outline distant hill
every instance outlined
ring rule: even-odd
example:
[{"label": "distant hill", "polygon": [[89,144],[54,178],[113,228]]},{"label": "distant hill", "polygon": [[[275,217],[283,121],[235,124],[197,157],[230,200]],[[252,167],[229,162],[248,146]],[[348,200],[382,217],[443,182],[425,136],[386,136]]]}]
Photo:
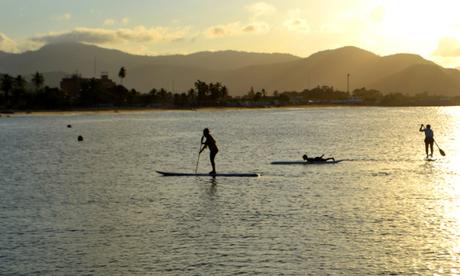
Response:
[{"label": "distant hill", "polygon": [[[12,54],[1,51],[0,52],[0,60],[1,60],[9,56],[14,55]],[[2,64],[0,61],[0,73],[3,72],[7,72],[7,69],[6,68],[2,68]]]},{"label": "distant hill", "polygon": [[158,65],[162,64],[174,66],[197,67],[205,69],[218,70],[230,70],[253,65],[260,65],[269,64],[299,60],[300,58],[289,54],[271,53],[253,53],[238,51],[233,51],[227,50],[229,51],[208,52],[210,51],[194,53],[187,55],[181,55],[163,56],[151,57],[151,63]]},{"label": "distant hill", "polygon": [[250,84],[252,75],[258,75],[256,79],[261,81],[253,86],[258,89],[264,87],[270,91],[270,88],[281,91],[288,90],[301,90],[307,88],[312,88],[319,85],[324,85],[333,86],[338,89],[346,90],[348,72],[354,78],[366,70],[369,64],[378,60],[378,56],[367,51],[354,47],[344,47],[339,49],[322,51],[314,54],[307,58],[297,61],[281,64],[275,64],[263,66],[255,66],[248,68],[243,68],[238,72],[234,72],[232,77],[236,82],[236,79],[247,78],[248,83],[245,84],[246,88]]},{"label": "distant hill", "polygon": [[48,44],[37,51],[31,51],[20,54],[0,53],[0,73],[19,74],[27,76],[37,71],[42,72],[48,85],[57,86],[61,78],[67,74],[78,73],[86,77],[99,76],[101,71],[106,71],[112,79],[118,81],[117,72],[122,65],[127,69],[127,76],[124,83],[129,88],[134,88],[140,91],[147,92],[154,88],[163,88],[176,92],[184,92],[192,88],[195,81],[220,82],[227,86],[231,95],[242,95],[247,93],[252,86],[256,90],[264,89],[270,93],[275,90],[282,91],[297,91],[322,85],[328,85],[346,92],[347,86],[347,74],[350,74],[350,89],[365,87],[377,89],[383,92],[400,92],[408,94],[426,93],[460,96],[460,70],[446,69],[417,55],[409,54],[396,54],[383,57],[362,49],[350,46],[317,52],[306,58],[301,58],[287,54],[279,54],[253,53],[233,51],[203,52],[185,55],[149,56],[132,55],[117,50],[107,49],[95,46],[75,43]]},{"label": "distant hill", "polygon": [[414,64],[396,73],[390,75],[375,82],[371,86],[381,91],[396,92],[404,92],[408,94],[414,94],[426,92],[430,92],[434,94],[447,95],[456,95],[460,96],[460,72],[454,69],[446,69],[434,64]]},{"label": "distant hill", "polygon": [[9,55],[13,55],[12,54],[4,52],[5,51],[0,51],[0,58],[1,58],[5,57]]},{"label": "distant hill", "polygon": [[412,95],[425,92],[436,95],[460,96],[460,71],[453,69],[446,69],[417,55],[409,54],[399,54],[382,57],[355,47],[345,47],[337,49],[318,52],[300,61],[260,66],[256,66],[240,69],[232,73],[227,83],[231,83],[233,88],[240,91],[252,85],[256,89],[264,88],[269,91],[274,90],[284,91],[289,90],[301,90],[307,88],[312,88],[319,85],[327,85],[343,91],[347,90],[347,74],[350,74],[350,90],[363,87],[377,89],[385,93],[399,92]]},{"label": "distant hill", "polygon": [[[131,55],[117,50],[107,49],[91,45],[76,43],[60,43],[47,45],[36,51],[30,51],[20,54],[10,54],[0,55],[0,66],[1,72],[6,72],[12,74],[31,74],[37,71],[44,72],[65,72],[69,74],[78,73],[84,76],[99,76],[100,72],[108,72],[111,77],[116,79],[119,70],[121,66],[125,66],[128,71],[128,76],[127,81],[129,81],[130,71],[148,66],[152,66],[157,69],[160,66],[169,66],[191,68],[199,68],[217,70],[230,70],[250,65],[291,61],[301,59],[290,54],[278,54],[252,53],[233,51],[211,52],[201,52],[188,55],[150,56]],[[134,82],[133,87],[138,87]]]}]

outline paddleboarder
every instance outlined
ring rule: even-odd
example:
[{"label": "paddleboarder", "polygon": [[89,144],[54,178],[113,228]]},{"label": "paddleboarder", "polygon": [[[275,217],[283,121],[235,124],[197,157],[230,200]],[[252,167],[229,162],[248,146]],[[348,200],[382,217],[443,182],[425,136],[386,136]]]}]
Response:
[{"label": "paddleboarder", "polygon": [[[425,133],[425,138],[424,143],[425,141],[425,146],[426,158],[433,157],[433,153],[434,135],[433,131],[431,128],[430,124],[427,124],[426,127],[422,124],[421,125],[419,131]],[[430,149],[430,155],[429,152],[429,147]]]},{"label": "paddleboarder", "polygon": [[212,166],[212,170],[209,174],[211,175],[216,174],[215,163],[215,157],[218,152],[219,151],[214,138],[212,137],[208,128],[203,129],[203,135],[201,140],[203,141],[203,137],[207,139],[201,144],[203,145],[199,153],[203,152],[206,147],[209,149],[210,153],[210,161]]},{"label": "paddleboarder", "polygon": [[303,160],[307,161],[308,162],[326,162],[330,160],[333,160],[331,161],[335,162],[335,159],[333,157],[329,158],[323,158],[324,156],[324,154],[318,157],[311,158],[306,155],[308,154],[304,154],[303,156]]}]

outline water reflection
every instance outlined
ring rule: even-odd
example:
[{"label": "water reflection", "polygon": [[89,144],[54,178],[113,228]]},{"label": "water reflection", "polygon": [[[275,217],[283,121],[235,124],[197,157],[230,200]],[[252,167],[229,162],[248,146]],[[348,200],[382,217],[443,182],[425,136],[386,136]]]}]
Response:
[{"label": "water reflection", "polygon": [[209,179],[209,185],[210,183],[208,190],[208,195],[210,195],[212,199],[213,198],[216,196],[217,192],[217,187],[218,181],[216,177],[213,177]]},{"label": "water reflection", "polygon": [[437,136],[437,140],[441,148],[446,152],[446,156],[438,163],[439,168],[436,193],[442,200],[439,201],[441,211],[439,215],[441,216],[441,228],[444,233],[444,247],[450,256],[452,261],[458,265],[450,266],[450,270],[446,269],[445,273],[450,273],[455,274],[459,272],[460,240],[460,163],[455,161],[460,160],[460,131],[459,127],[460,119],[460,107],[446,107],[438,110],[442,120],[441,129]]}]

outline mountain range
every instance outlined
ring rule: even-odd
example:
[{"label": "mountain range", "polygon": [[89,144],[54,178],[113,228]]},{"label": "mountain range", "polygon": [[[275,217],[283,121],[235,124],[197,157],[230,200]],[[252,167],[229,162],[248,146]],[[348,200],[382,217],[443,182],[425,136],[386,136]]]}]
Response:
[{"label": "mountain range", "polygon": [[46,84],[50,86],[58,86],[61,79],[65,76],[76,73],[86,77],[98,77],[101,72],[107,72],[110,77],[118,82],[118,71],[123,65],[128,73],[123,85],[146,93],[153,88],[163,88],[175,92],[184,92],[192,88],[195,81],[220,82],[227,86],[231,95],[236,96],[246,94],[252,87],[256,90],[276,91],[297,91],[322,85],[332,86],[343,91],[347,91],[347,77],[348,73],[350,90],[363,87],[380,90],[385,93],[396,92],[414,94],[426,92],[435,95],[460,96],[460,70],[444,68],[415,54],[397,54],[386,56],[380,56],[362,49],[350,46],[317,52],[306,58],[280,53],[253,53],[234,51],[200,52],[187,55],[145,56],[125,53],[121,51],[76,43],[48,44],[35,51],[30,51],[18,54],[0,52],[0,73],[28,76],[38,71],[44,74]]}]

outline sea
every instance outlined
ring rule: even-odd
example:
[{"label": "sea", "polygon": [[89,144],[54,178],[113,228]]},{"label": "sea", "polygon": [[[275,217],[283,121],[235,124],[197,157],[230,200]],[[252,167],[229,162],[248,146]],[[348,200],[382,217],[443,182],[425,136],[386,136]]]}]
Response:
[{"label": "sea", "polygon": [[[304,108],[288,108],[118,112],[80,112],[1,115],[0,122],[0,275],[379,275],[453,275],[460,273],[460,107],[308,107]],[[258,178],[162,177],[156,171],[193,173],[198,165],[198,172],[206,173],[211,170],[208,151],[198,154],[203,128],[209,128],[219,148],[216,160],[217,171],[224,173],[254,172],[260,174]],[[435,145],[433,162],[425,160],[424,134],[418,130],[421,124],[431,124],[437,143],[446,155],[442,156]],[[271,165],[271,161],[297,161],[304,155],[332,157],[345,161],[336,164],[306,165]],[[76,141],[80,134],[84,140]]]}]

